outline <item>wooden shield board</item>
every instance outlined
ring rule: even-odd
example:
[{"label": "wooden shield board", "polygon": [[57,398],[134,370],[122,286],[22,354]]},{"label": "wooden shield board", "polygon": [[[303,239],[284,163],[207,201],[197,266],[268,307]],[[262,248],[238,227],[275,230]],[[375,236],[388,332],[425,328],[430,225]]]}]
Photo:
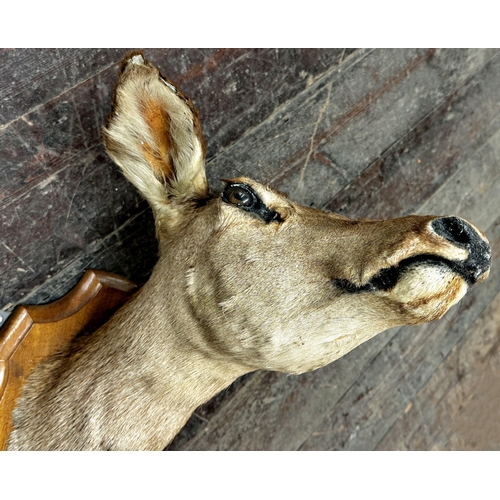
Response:
[{"label": "wooden shield board", "polygon": [[58,300],[49,304],[37,306],[18,306],[0,331],[0,450],[4,450],[11,430],[11,415],[26,379],[36,365],[62,348],[82,330],[94,331],[107,321],[113,312],[126,301],[137,287],[133,282],[114,274],[95,270],[88,270],[77,285],[68,293]]}]

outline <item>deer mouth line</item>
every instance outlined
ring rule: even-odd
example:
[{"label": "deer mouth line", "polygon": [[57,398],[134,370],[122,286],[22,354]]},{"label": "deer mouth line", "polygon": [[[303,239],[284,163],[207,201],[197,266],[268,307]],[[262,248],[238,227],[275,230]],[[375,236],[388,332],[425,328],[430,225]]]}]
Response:
[{"label": "deer mouth line", "polygon": [[382,269],[375,275],[365,285],[357,285],[346,279],[333,279],[332,282],[337,288],[346,293],[353,294],[364,292],[388,291],[395,287],[402,276],[412,267],[423,265],[446,269],[455,273],[462,277],[469,287],[475,284],[484,273],[490,269],[491,257],[487,254],[479,259],[473,259],[469,258],[464,261],[454,261],[435,255],[425,255],[425,254],[407,258],[401,261],[398,265]]}]

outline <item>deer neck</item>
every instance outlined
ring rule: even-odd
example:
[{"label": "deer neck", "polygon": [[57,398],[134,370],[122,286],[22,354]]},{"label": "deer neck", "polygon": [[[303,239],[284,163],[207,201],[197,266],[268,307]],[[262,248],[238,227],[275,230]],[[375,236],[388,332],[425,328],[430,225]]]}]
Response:
[{"label": "deer neck", "polygon": [[[145,447],[150,449],[161,448],[168,444],[184,425],[196,408],[206,402],[228,386],[235,380],[252,369],[230,360],[227,356],[212,349],[203,340],[205,334],[203,326],[193,317],[190,303],[174,286],[170,295],[164,288],[170,283],[163,266],[157,266],[152,276],[142,289],[119,313],[121,317],[117,318],[117,325],[127,324],[131,354],[137,353],[147,358],[135,376],[145,381],[141,386],[140,405],[148,408],[148,412],[153,415],[150,435],[144,437],[148,440]],[[140,332],[140,338],[133,337],[136,332]]]}]

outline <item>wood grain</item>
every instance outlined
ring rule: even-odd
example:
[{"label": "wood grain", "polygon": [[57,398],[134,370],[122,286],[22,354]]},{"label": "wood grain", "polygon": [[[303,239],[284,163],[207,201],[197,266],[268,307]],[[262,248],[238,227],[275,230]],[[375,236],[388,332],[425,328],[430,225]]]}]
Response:
[{"label": "wood grain", "polygon": [[39,306],[18,306],[0,332],[0,450],[5,449],[8,436],[11,430],[11,414],[17,399],[21,393],[23,385],[35,366],[52,354],[58,352],[73,338],[84,330],[89,334],[103,324],[117,308],[124,303],[136,286],[133,282],[121,277],[107,272],[89,270],[71,292],[53,303]]},{"label": "wood grain", "polygon": [[449,94],[461,87],[495,55],[498,51],[412,50],[390,51],[356,53],[341,72],[332,70],[257,127],[211,162],[209,172],[213,168],[217,171],[232,172],[236,167],[238,172],[268,182],[289,193],[298,202],[323,206],[344,187],[408,133],[430,113],[440,106]]},{"label": "wood grain", "polygon": [[43,49],[8,49],[2,48],[0,52],[0,127],[18,118],[55,98],[82,81],[93,76],[119,61],[124,49],[77,49],[65,48]]}]

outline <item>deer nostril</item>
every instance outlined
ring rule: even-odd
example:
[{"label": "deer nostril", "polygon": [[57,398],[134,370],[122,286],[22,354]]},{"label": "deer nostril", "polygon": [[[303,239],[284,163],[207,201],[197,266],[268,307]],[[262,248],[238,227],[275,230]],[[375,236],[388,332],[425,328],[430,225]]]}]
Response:
[{"label": "deer nostril", "polygon": [[444,217],[433,221],[431,225],[434,231],[439,235],[451,242],[467,246],[476,240],[480,238],[478,234],[473,227],[463,220],[456,217]]},{"label": "deer nostril", "polygon": [[468,250],[469,254],[465,261],[451,261],[452,267],[470,284],[475,284],[483,274],[490,269],[491,263],[491,248],[488,242],[467,222],[457,217],[445,217],[433,220],[431,225],[435,233],[457,246],[464,247]]}]

